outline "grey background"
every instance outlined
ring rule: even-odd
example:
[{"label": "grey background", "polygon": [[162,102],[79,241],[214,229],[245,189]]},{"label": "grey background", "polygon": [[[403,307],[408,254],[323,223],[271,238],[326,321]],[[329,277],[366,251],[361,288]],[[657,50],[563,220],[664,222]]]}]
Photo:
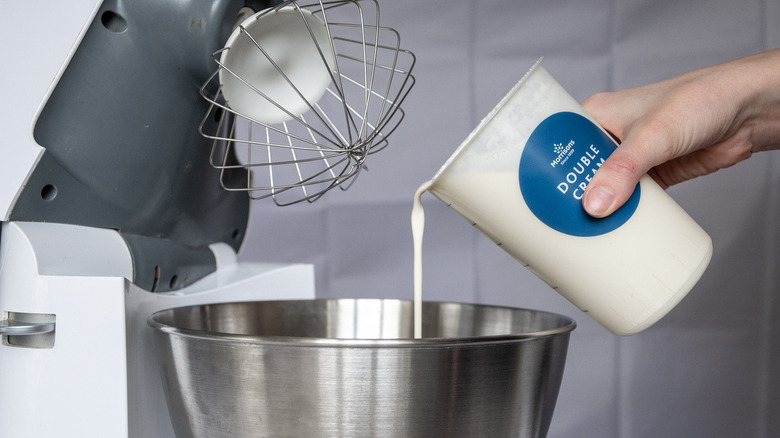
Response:
[{"label": "grey background", "polygon": [[[659,80],[780,45],[780,0],[688,0],[666,1],[571,0],[545,1],[515,0],[383,0],[382,22],[401,31],[403,45],[417,53],[416,86],[406,103],[407,118],[391,139],[391,146],[368,161],[368,169],[348,192],[334,191],[315,203],[279,208],[268,202],[254,202],[250,234],[240,255],[243,260],[314,263],[316,269],[318,294],[323,297],[412,297],[412,253],[409,217],[413,193],[419,184],[431,177],[475,125],[541,55],[545,66],[579,101],[598,91],[625,88]],[[718,173],[673,187],[668,192],[713,236],[714,259],[698,285],[665,319],[643,333],[628,338],[615,337],[581,313],[431,195],[425,197],[427,224],[424,246],[424,298],[528,307],[572,315],[580,325],[571,338],[570,355],[549,437],[780,437],[780,276],[778,272],[780,237],[780,154],[765,153]]]}]

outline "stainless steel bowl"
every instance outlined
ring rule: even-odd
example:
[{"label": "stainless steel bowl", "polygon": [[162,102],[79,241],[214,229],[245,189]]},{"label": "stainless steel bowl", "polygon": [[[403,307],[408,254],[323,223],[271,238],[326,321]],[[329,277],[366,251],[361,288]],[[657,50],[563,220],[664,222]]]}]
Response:
[{"label": "stainless steel bowl", "polygon": [[546,312],[493,306],[425,302],[423,308],[423,339],[412,339],[413,308],[410,301],[369,299],[342,299],[334,300],[274,301],[205,305],[171,309],[156,313],[148,322],[155,330],[169,411],[177,437],[543,437],[547,434],[560,386],[570,333],[576,325],[570,318]]}]

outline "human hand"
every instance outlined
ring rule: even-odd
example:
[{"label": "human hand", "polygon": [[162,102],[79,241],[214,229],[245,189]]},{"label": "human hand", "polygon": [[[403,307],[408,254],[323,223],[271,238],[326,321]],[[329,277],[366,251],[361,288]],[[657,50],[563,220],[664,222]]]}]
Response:
[{"label": "human hand", "polygon": [[748,158],[755,152],[780,148],[780,50],[774,50],[694,71],[661,82],[615,92],[600,93],[586,99],[582,105],[603,127],[622,143],[598,170],[584,193],[582,206],[593,217],[606,217],[624,204],[632,193],[641,176],[648,172],[663,188],[728,167]]}]

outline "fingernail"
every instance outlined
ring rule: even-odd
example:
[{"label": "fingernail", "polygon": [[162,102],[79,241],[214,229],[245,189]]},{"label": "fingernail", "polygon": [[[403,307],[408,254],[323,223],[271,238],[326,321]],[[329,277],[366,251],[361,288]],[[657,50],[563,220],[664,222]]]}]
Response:
[{"label": "fingernail", "polygon": [[603,217],[614,201],[615,196],[612,192],[600,186],[592,188],[586,197],[583,205],[587,213],[595,217]]}]

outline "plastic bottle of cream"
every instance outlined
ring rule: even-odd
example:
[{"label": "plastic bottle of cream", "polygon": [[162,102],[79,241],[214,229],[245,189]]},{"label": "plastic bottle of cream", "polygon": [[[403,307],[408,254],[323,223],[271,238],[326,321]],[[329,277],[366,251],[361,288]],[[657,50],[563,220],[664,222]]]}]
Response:
[{"label": "plastic bottle of cream", "polygon": [[712,253],[710,236],[661,188],[648,176],[643,177],[628,202],[611,216],[601,219],[592,218],[582,209],[581,194],[596,171],[617,146],[610,136],[591,119],[574,99],[537,63],[470,135],[434,177],[428,191],[450,206],[511,255],[588,315],[615,334],[628,335],[644,330],[668,313],[694,286],[708,266]]}]

